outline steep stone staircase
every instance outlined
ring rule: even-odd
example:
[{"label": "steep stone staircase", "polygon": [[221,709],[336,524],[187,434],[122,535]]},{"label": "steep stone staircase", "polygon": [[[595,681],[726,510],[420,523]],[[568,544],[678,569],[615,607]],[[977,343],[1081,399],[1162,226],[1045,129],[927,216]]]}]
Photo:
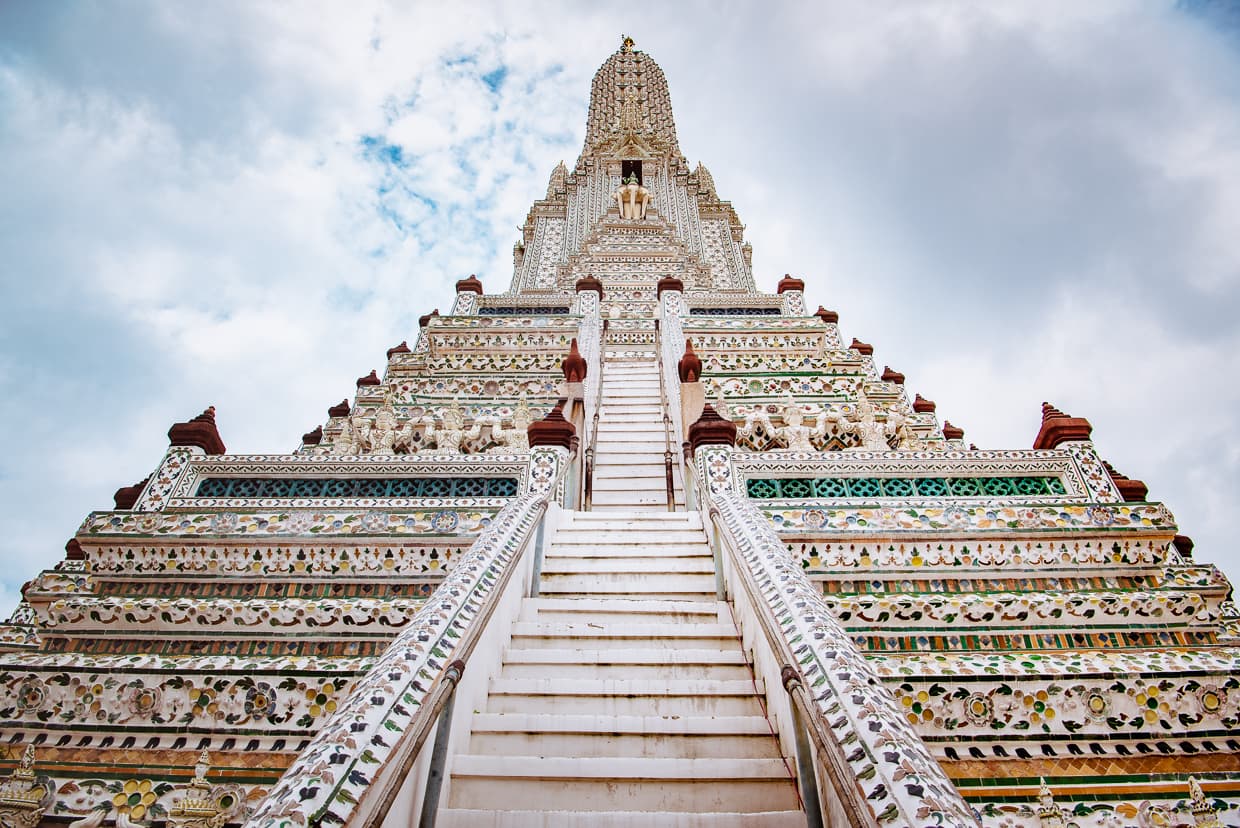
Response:
[{"label": "steep stone staircase", "polygon": [[699,513],[667,512],[662,427],[654,354],[616,359],[605,375],[597,470],[600,474],[594,511],[567,513],[545,555],[538,598],[526,598],[483,709],[474,713],[466,751],[451,758],[446,806],[439,811],[439,826],[565,827],[717,828],[806,825],[788,759],[784,758],[761,701],[762,686],[746,660],[727,604],[716,600],[714,565]]},{"label": "steep stone staircase", "polygon": [[[654,350],[644,351],[632,346],[618,347],[608,346],[605,357],[593,487],[593,508],[597,510],[666,511],[667,505],[664,455],[668,444],[665,438],[657,363]],[[683,486],[678,469],[674,474],[674,495],[676,508],[684,508]]]}]

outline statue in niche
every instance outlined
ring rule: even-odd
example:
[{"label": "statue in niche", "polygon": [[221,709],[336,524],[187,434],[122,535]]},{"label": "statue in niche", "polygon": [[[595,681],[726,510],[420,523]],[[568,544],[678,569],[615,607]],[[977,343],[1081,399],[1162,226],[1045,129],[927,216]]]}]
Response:
[{"label": "statue in niche", "polygon": [[620,188],[612,194],[612,198],[616,201],[621,217],[628,220],[640,220],[645,218],[650,197],[650,192],[638,182],[636,174],[631,174],[623,180]]}]

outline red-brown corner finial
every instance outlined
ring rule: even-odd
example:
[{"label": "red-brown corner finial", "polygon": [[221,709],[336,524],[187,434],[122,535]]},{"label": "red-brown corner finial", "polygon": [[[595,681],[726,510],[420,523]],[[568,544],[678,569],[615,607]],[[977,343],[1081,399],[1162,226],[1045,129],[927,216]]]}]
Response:
[{"label": "red-brown corner finial", "polygon": [[321,424],[313,430],[302,435],[302,443],[305,445],[318,445],[322,442],[323,432]]},{"label": "red-brown corner finial", "polygon": [[571,450],[576,428],[563,417],[563,410],[566,400],[561,398],[544,418],[530,424],[527,429],[528,442],[531,448],[543,446],[560,447]]},{"label": "red-brown corner finial", "polygon": [[912,406],[913,410],[918,413],[933,413],[936,409],[936,402],[923,398],[918,392],[915,396]]},{"label": "red-brown corner finial", "polygon": [[1033,449],[1053,449],[1064,442],[1083,441],[1089,440],[1092,432],[1092,426],[1087,419],[1069,416],[1048,402],[1042,402],[1042,424],[1033,444]]},{"label": "red-brown corner finial", "polygon": [[202,448],[208,455],[225,454],[226,448],[219,434],[215,420],[215,406],[209,406],[204,412],[188,421],[174,424],[168,433],[171,446],[188,446]]},{"label": "red-brown corner finial", "polygon": [[456,281],[456,291],[458,294],[464,292],[472,292],[481,295],[484,293],[483,286],[480,280],[473,274],[466,278]]},{"label": "red-brown corner finial", "polygon": [[678,364],[678,375],[682,383],[696,382],[700,379],[702,371],[702,363],[699,357],[695,353],[690,339],[685,340],[685,351]]},{"label": "red-brown corner finial", "polygon": [[386,353],[388,360],[391,360],[395,354],[406,353],[410,353],[410,349],[407,344],[407,340],[402,340],[400,344],[388,349]]},{"label": "red-brown corner finial", "polygon": [[599,294],[600,301],[603,297],[604,293],[603,286],[600,280],[593,276],[588,275],[578,279],[575,285],[575,292],[580,293],[586,291],[593,291]]},{"label": "red-brown corner finial", "polygon": [[884,370],[881,376],[881,379],[886,382],[890,382],[896,384],[903,385],[905,381],[905,375],[890,368],[890,366],[884,366]]},{"label": "red-brown corner finial", "polygon": [[874,349],[871,344],[865,343],[854,337],[849,347],[851,349],[856,350],[862,354],[868,356],[872,356]]},{"label": "red-brown corner finial", "polygon": [[777,293],[781,294],[787,291],[804,291],[805,284],[803,280],[793,277],[789,274],[785,274],[777,286]]},{"label": "red-brown corner finial", "polygon": [[1145,502],[1148,495],[1148,488],[1143,481],[1130,478],[1115,469],[1110,462],[1104,460],[1103,464],[1116,487],[1122,499],[1126,502]]},{"label": "red-brown corner finial", "polygon": [[382,382],[377,376],[376,370],[372,369],[372,371],[367,375],[357,379],[356,384],[357,388],[379,386]]},{"label": "red-brown corner finial", "polygon": [[737,427],[734,423],[721,417],[708,402],[703,408],[700,418],[690,426],[687,437],[690,454],[694,454],[701,445],[723,445],[734,446],[736,441]]},{"label": "red-brown corner finial", "polygon": [[826,309],[820,305],[814,315],[821,319],[825,323],[838,323],[839,319],[839,314],[835,311]]},{"label": "red-brown corner finial", "polygon": [[116,510],[131,510],[136,503],[142,491],[150,479],[150,474],[146,478],[132,485],[118,488],[113,495]]},{"label": "red-brown corner finial", "polygon": [[656,288],[656,298],[660,298],[663,292],[668,291],[672,291],[683,292],[684,288],[683,281],[670,275],[659,279]]},{"label": "red-brown corner finial", "polygon": [[329,407],[328,412],[329,417],[336,418],[348,416],[351,410],[351,406],[347,398],[342,400],[339,404]]},{"label": "red-brown corner finial", "polygon": [[440,315],[438,309],[434,309],[431,313],[423,315],[419,317],[419,328],[426,328],[432,318],[436,318]]},{"label": "red-brown corner finial", "polygon": [[584,381],[587,374],[588,366],[578,349],[577,339],[573,338],[570,342],[570,351],[561,364],[561,369],[567,382],[573,383]]},{"label": "red-brown corner finial", "polygon": [[943,424],[942,431],[944,438],[948,440],[962,440],[964,435],[964,430],[956,426],[952,425],[950,421],[945,420]]}]

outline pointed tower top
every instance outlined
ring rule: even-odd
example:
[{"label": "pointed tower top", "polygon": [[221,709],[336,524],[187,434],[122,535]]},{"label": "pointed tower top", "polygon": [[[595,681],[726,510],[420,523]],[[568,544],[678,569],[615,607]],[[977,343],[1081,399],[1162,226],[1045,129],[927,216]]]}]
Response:
[{"label": "pointed tower top", "polygon": [[583,155],[598,152],[627,133],[639,135],[653,148],[676,156],[680,154],[666,79],[659,65],[645,53],[633,50],[633,39],[625,36],[619,50],[611,55],[595,74],[592,84],[590,104]]},{"label": "pointed tower top", "polygon": [[622,35],[621,52],[633,52],[635,43],[633,38],[626,35]]}]

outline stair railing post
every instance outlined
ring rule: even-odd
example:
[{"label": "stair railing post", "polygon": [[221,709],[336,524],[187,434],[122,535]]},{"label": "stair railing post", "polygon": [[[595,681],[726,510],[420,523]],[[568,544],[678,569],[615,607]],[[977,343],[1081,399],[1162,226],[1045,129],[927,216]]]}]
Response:
[{"label": "stair railing post", "polygon": [[536,532],[534,557],[529,592],[529,597],[534,598],[539,596],[539,586],[544,554],[544,539],[547,511],[544,511],[540,518]]},{"label": "stair railing post", "polygon": [[[434,828],[439,808],[439,803],[445,772],[455,698],[455,691],[465,668],[464,661],[456,660],[449,665],[443,679],[451,684],[451,689],[438,717],[435,740],[433,746],[419,821],[419,828]],[[542,525],[540,521],[540,537]]]},{"label": "stair railing post", "polygon": [[664,374],[662,340],[660,319],[656,317],[654,323],[656,338],[655,348],[657,373],[659,378],[659,392],[662,415],[663,432],[665,445],[664,458],[666,498],[667,511],[675,512],[673,462],[673,455],[671,447],[671,422],[668,410],[668,404]]},{"label": "stair railing post", "polygon": [[583,511],[592,511],[593,476],[595,461],[597,436],[601,410],[604,367],[606,363],[605,354],[609,324],[609,319],[603,319],[599,344],[598,370],[596,378],[596,393],[594,397],[594,406],[588,443],[584,455],[584,472]]},{"label": "stair railing post", "polygon": [[790,665],[785,664],[781,669],[781,678],[785,689],[792,697],[791,709],[793,718],[798,778],[798,784],[806,813],[808,828],[823,828],[824,824],[819,794],[814,755],[810,745],[807,727],[802,710],[802,705],[797,697],[797,691],[804,688],[799,671]]}]

